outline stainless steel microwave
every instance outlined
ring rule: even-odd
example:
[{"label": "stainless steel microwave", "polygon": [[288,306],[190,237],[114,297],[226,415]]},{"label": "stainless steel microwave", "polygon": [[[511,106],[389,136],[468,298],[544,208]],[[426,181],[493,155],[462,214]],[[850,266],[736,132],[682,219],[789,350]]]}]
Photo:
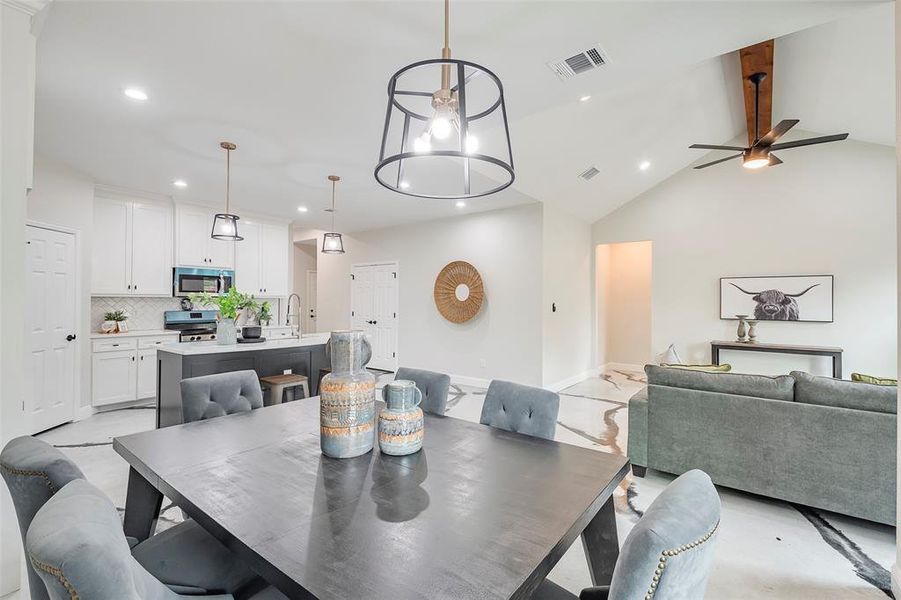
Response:
[{"label": "stainless steel microwave", "polygon": [[183,268],[175,267],[173,271],[173,296],[184,296],[194,293],[226,294],[234,284],[234,270],[191,268]]}]

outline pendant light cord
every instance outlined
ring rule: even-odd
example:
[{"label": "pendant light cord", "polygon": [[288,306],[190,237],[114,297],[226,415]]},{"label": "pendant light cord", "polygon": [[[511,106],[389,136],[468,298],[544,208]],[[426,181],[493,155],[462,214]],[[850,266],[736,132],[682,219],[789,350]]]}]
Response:
[{"label": "pendant light cord", "polygon": [[449,53],[449,0],[445,0],[444,5],[444,50]]},{"label": "pendant light cord", "polygon": [[226,195],[226,213],[230,215],[230,154],[231,150],[226,147],[227,157],[227,172]]},{"label": "pendant light cord", "polygon": [[332,195],[331,216],[332,226],[331,228],[332,232],[335,232],[335,198],[336,182],[334,179],[332,182]]}]

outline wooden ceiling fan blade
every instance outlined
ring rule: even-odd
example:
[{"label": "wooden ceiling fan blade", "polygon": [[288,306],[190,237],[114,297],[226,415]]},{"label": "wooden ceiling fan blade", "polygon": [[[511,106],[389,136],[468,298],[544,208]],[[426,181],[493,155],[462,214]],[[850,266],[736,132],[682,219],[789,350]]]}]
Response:
[{"label": "wooden ceiling fan blade", "polygon": [[849,135],[848,133],[844,133],[799,140],[788,142],[774,144],[770,146],[770,150],[780,150],[831,142],[845,140]]},{"label": "wooden ceiling fan blade", "polygon": [[725,158],[710,162],[694,167],[694,169],[701,169],[731,160],[743,156],[744,152],[738,154],[730,156]]},{"label": "wooden ceiling fan blade", "polygon": [[772,129],[766,134],[760,138],[754,146],[755,148],[768,147],[775,143],[778,139],[793,127],[799,123],[799,120],[795,119],[788,119],[781,121]]},{"label": "wooden ceiling fan blade", "polygon": [[747,150],[747,148],[735,146],[720,145],[702,144],[693,144],[688,148],[697,149],[722,150],[743,151]]}]

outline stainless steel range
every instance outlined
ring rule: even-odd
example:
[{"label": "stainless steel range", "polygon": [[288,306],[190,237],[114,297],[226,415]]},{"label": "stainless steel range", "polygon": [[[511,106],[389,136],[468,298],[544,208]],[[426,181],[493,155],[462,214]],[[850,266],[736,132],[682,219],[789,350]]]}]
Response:
[{"label": "stainless steel range", "polygon": [[186,342],[207,341],[216,339],[216,333],[217,323],[216,318],[217,312],[213,310],[203,310],[199,311],[164,311],[164,329],[179,331],[179,342]]}]

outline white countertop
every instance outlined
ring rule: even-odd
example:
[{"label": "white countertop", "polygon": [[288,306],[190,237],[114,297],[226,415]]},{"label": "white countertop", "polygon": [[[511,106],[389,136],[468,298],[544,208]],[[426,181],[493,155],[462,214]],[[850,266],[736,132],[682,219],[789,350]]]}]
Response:
[{"label": "white countertop", "polygon": [[270,340],[259,343],[242,343],[230,345],[220,345],[216,341],[200,342],[169,343],[158,346],[158,350],[181,355],[202,355],[237,352],[245,352],[326,344],[329,338],[329,333],[323,334],[312,334],[304,335],[300,338],[285,338]]},{"label": "white countertop", "polygon": [[114,333],[106,334],[99,332],[95,332],[90,335],[91,339],[119,338],[153,336],[161,336],[166,335],[177,336],[179,332],[178,331],[158,329],[159,330],[131,330],[126,333]]}]

